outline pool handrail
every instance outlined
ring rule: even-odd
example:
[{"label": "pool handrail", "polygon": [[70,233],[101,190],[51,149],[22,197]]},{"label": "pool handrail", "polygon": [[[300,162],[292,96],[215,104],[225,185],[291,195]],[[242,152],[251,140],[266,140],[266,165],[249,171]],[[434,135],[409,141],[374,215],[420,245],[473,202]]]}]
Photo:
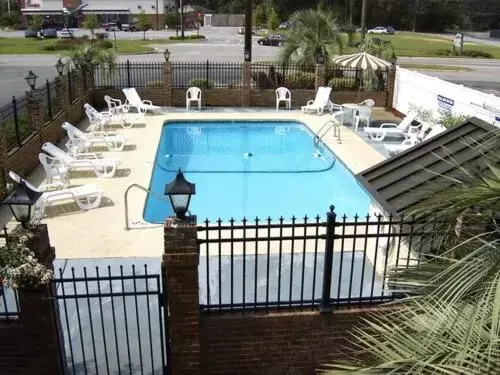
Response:
[{"label": "pool handrail", "polygon": [[152,191],[149,189],[143,186],[136,183],[135,183],[128,186],[124,194],[125,217],[125,230],[128,230],[133,229],[129,227],[128,216],[128,195],[129,191],[133,188],[139,188],[139,189],[152,195],[155,197],[166,201],[169,202],[169,199],[162,195]]}]

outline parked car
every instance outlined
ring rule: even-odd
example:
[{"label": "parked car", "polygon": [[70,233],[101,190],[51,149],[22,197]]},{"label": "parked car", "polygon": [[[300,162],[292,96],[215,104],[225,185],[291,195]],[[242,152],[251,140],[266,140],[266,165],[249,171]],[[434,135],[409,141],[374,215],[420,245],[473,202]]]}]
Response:
[{"label": "parked car", "polygon": [[367,30],[367,34],[374,34],[385,35],[389,34],[389,32],[386,27],[381,26],[377,26],[377,27]]},{"label": "parked car", "polygon": [[101,26],[106,30],[104,31],[118,31],[118,27],[116,23],[115,22],[111,22],[109,23],[105,23]]},{"label": "parked car", "polygon": [[59,32],[59,38],[66,39],[68,39],[73,38],[73,34],[71,30],[69,29],[64,29]]},{"label": "parked car", "polygon": [[[258,33],[258,31],[262,28],[258,27],[252,27],[252,35],[254,35]],[[245,27],[240,27],[238,30],[238,34],[243,35],[245,34]]]},{"label": "parked car", "polygon": [[57,38],[57,30],[54,28],[48,28],[41,31],[41,36],[43,36],[45,38]]},{"label": "parked car", "polygon": [[30,29],[26,29],[25,32],[25,37],[28,38],[37,38],[38,36],[38,32],[34,30]]},{"label": "parked car", "polygon": [[273,34],[275,35],[270,35],[266,37],[260,39],[256,42],[260,45],[267,46],[283,46],[285,41],[285,36],[280,34]]},{"label": "parked car", "polygon": [[291,26],[290,25],[288,21],[283,21],[285,22],[281,22],[279,26],[279,29],[287,29]]},{"label": "parked car", "polygon": [[392,26],[386,26],[386,28],[389,34],[395,34],[395,28]]},{"label": "parked car", "polygon": [[139,29],[137,27],[136,23],[131,23],[129,24],[122,24],[121,26],[121,30],[127,32],[139,31]]}]

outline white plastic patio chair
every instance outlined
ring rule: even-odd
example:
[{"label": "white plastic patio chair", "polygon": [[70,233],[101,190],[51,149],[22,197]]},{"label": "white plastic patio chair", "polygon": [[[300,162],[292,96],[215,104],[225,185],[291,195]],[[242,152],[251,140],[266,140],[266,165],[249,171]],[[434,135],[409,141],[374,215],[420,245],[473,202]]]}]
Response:
[{"label": "white plastic patio chair", "polygon": [[130,114],[122,112],[113,111],[109,111],[99,112],[92,106],[87,102],[84,106],[85,113],[88,119],[91,126],[91,131],[94,132],[105,131],[109,124],[113,122],[120,124],[123,128],[128,129],[132,127],[136,120],[144,115],[140,113],[136,114]]},{"label": "white plastic patio chair", "polygon": [[138,112],[146,113],[147,111],[156,112],[161,111],[161,107],[152,104],[151,100],[142,100],[137,92],[135,88],[124,88],[122,90],[126,98],[125,104],[130,108],[136,108]]},{"label": "white plastic patio chair", "polygon": [[416,126],[412,126],[411,124],[415,119],[417,115],[416,113],[409,113],[399,124],[393,123],[384,123],[379,127],[364,127],[364,130],[369,136],[373,141],[383,141],[387,137],[395,137],[393,136],[405,137],[405,135],[410,133],[414,133],[420,129],[420,125]]},{"label": "white plastic patio chair", "polygon": [[129,107],[127,104],[123,104],[121,100],[113,98],[108,95],[104,95],[104,99],[107,104],[109,113],[111,114],[112,113],[116,115],[119,114],[123,114],[128,112],[129,111]]},{"label": "white plastic patio chair", "polygon": [[372,110],[372,107],[367,105],[360,105],[362,106],[358,106],[358,112],[359,122],[360,122],[366,125],[366,127],[370,127],[370,118]]},{"label": "white plastic patio chair", "polygon": [[44,169],[46,176],[46,181],[47,185],[55,188],[58,187],[64,187],[68,186],[70,182],[69,177],[69,168],[58,160],[44,153],[39,153],[39,159]]},{"label": "white plastic patio chair", "polygon": [[[407,150],[412,147],[421,142],[423,142],[447,130],[447,128],[442,125],[431,125],[425,122],[422,126],[422,130],[416,134],[412,134],[407,138],[400,144],[388,144],[384,146],[389,155],[395,155]],[[427,132],[430,127],[432,129],[427,133]]]},{"label": "white plastic patio chair", "polygon": [[47,142],[42,145],[42,150],[47,153],[55,159],[61,164],[65,166],[70,170],[91,170],[95,173],[97,177],[102,177],[109,178],[114,176],[117,168],[121,161],[117,159],[105,158],[98,158],[96,154],[91,153],[77,154],[71,155],[49,142]]},{"label": "white plastic patio chair", "polygon": [[192,101],[193,102],[197,103],[198,107],[198,110],[201,111],[201,97],[202,93],[200,88],[196,87],[190,87],[186,92],[186,110],[189,110],[191,106]]},{"label": "white plastic patio chair", "polygon": [[124,135],[108,135],[104,132],[98,133],[85,133],[68,122],[64,122],[62,126],[67,132],[70,140],[69,144],[70,148],[73,153],[80,153],[89,152],[92,147],[98,145],[105,145],[109,151],[122,151],[128,139],[128,137]]},{"label": "white plastic patio chair", "polygon": [[285,103],[285,108],[291,110],[291,93],[289,89],[285,87],[278,87],[275,92],[276,94],[276,109],[278,112],[280,103],[283,102]]},{"label": "white plastic patio chair", "polygon": [[375,101],[372,99],[367,99],[365,100],[362,102],[357,104],[360,106],[364,106],[373,107],[375,106]]},{"label": "white plastic patio chair", "polygon": [[89,184],[52,191],[44,191],[35,187],[26,180],[11,171],[9,173],[10,178],[17,183],[21,183],[24,182],[30,189],[43,193],[37,201],[34,208],[33,219],[37,220],[41,220],[44,215],[46,207],[63,202],[74,201],[81,210],[84,211],[96,208],[100,206],[103,194],[102,189],[98,186],[93,184]]},{"label": "white plastic patio chair", "polygon": [[305,113],[309,111],[316,111],[318,115],[322,115],[325,107],[329,107],[330,101],[331,87],[323,86],[318,88],[315,99],[313,100],[309,100],[306,105],[301,107],[302,112]]}]

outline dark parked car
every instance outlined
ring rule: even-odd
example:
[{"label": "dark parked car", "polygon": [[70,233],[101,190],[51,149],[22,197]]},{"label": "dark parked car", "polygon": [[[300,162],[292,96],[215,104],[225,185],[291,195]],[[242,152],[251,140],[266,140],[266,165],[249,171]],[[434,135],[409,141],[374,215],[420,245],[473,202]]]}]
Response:
[{"label": "dark parked car", "polygon": [[25,32],[25,37],[28,38],[37,38],[38,36],[38,32],[34,30],[30,29],[26,29]]},{"label": "dark parked car", "polygon": [[104,31],[118,31],[119,29],[117,24],[113,22],[109,22],[111,23],[105,23],[101,26],[106,30]]},{"label": "dark parked car", "polygon": [[121,26],[121,30],[127,32],[139,31],[135,23],[130,23],[128,24],[122,24]]},{"label": "dark parked car", "polygon": [[271,46],[283,46],[285,41],[285,36],[280,34],[276,34],[274,35],[270,35],[267,37],[261,38],[256,42],[260,45]]},{"label": "dark parked car", "polygon": [[57,38],[57,30],[54,28],[49,28],[41,31],[41,36],[43,36],[45,38]]},{"label": "dark parked car", "polygon": [[395,28],[392,26],[386,26],[386,28],[389,34],[395,34]]}]

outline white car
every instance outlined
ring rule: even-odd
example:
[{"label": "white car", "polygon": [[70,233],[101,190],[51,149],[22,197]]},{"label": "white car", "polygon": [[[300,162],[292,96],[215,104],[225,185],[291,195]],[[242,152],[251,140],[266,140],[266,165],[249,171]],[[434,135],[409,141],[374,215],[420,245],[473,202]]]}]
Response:
[{"label": "white car", "polygon": [[380,34],[385,35],[389,34],[389,32],[387,28],[382,26],[380,26],[367,30],[367,34]]}]

